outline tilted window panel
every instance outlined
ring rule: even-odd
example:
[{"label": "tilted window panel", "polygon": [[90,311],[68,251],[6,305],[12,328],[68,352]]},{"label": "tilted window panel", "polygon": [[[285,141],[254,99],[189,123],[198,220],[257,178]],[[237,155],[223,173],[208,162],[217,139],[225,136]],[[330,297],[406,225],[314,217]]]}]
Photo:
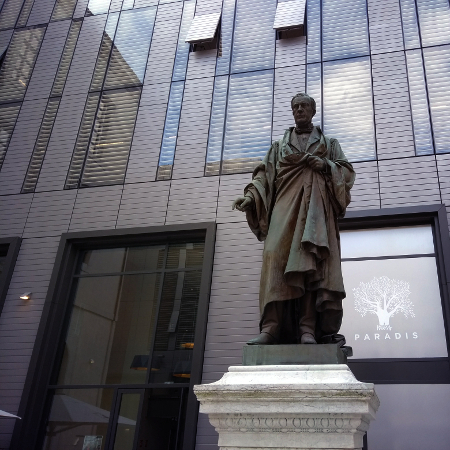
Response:
[{"label": "tilted window panel", "polygon": [[86,160],[79,187],[118,184],[123,183],[127,165],[141,93],[141,88],[130,88],[103,92],[100,100],[89,146]]},{"label": "tilted window panel", "polygon": [[449,76],[450,70],[450,45],[423,49],[430,106],[436,153],[444,153],[450,151],[449,134],[450,136],[450,122],[448,119],[450,116],[450,80]]},{"label": "tilted window panel", "polygon": [[193,0],[184,2],[183,11],[178,40],[174,64],[172,81],[179,81],[185,79],[189,53],[190,44],[186,42],[187,34],[194,16],[196,2]]},{"label": "tilted window panel", "polygon": [[191,43],[208,42],[213,40],[215,36],[218,24],[220,20],[221,13],[215,13],[200,15],[195,15],[192,21],[186,38],[186,42]]},{"label": "tilted window panel", "polygon": [[176,82],[172,82],[169,97],[163,134],[157,176],[157,180],[162,180],[171,178],[179,125],[184,87],[184,81],[178,81]]},{"label": "tilted window panel", "polygon": [[367,11],[367,5],[366,0],[347,0],[343,2],[340,0],[322,0],[322,23],[327,25],[322,28],[323,35],[322,39],[323,50],[322,50],[323,61],[362,56],[370,54],[368,26]]},{"label": "tilted window panel", "polygon": [[216,77],[215,80],[212,104],[211,116],[208,141],[205,171],[205,176],[219,175],[220,171],[223,143],[223,136],[225,124],[225,117],[227,100],[229,76],[225,75]]},{"label": "tilted window panel", "polygon": [[57,0],[51,17],[51,21],[59,20],[68,19],[72,18],[76,4],[77,4],[77,0]]},{"label": "tilted window panel", "polygon": [[376,159],[374,125],[374,116],[372,98],[371,62],[369,57],[323,63],[323,127],[325,134],[338,139],[348,160],[353,161],[362,161]]},{"label": "tilted window panel", "polygon": [[34,192],[38,179],[46,151],[53,127],[60,101],[60,97],[55,98],[50,98],[47,105],[36,142],[33,151],[22,189],[22,193]]},{"label": "tilted window panel", "polygon": [[321,14],[321,0],[307,0],[307,38],[308,42],[307,49],[307,62],[309,63],[320,62],[322,57],[322,37]]},{"label": "tilted window panel", "polygon": [[17,27],[25,27],[31,12],[32,7],[34,3],[34,0],[25,0],[18,20],[16,26]]},{"label": "tilted window panel", "polygon": [[419,26],[418,21],[415,0],[400,0],[401,12],[401,16],[403,29],[404,43],[406,49],[420,48]]},{"label": "tilted window panel", "polygon": [[7,103],[9,104],[0,105],[0,171],[2,166],[10,140],[16,121],[21,105],[21,103]]},{"label": "tilted window panel", "polygon": [[276,9],[276,0],[237,0],[237,5],[234,36],[232,53],[231,72],[234,73],[256,70],[270,69],[274,68],[275,46],[275,32],[273,29],[273,20]]},{"label": "tilted window panel", "polygon": [[273,100],[273,70],[263,71],[232,75],[230,80],[226,121],[222,167],[222,173],[239,173],[252,171],[257,164],[261,161],[271,146],[271,135]]},{"label": "tilted window panel", "polygon": [[89,16],[108,13],[111,1],[112,0],[89,0],[89,2],[86,11],[86,16]]},{"label": "tilted window panel", "polygon": [[68,73],[72,60],[80,30],[83,22],[79,20],[72,22],[70,27],[59,65],[57,71],[54,82],[52,87],[51,96],[61,96],[64,88]]},{"label": "tilted window panel", "polygon": [[307,67],[306,79],[307,93],[309,95],[315,100],[316,104],[316,113],[313,119],[314,125],[321,127],[322,125],[322,67],[321,63],[316,63],[314,64],[308,64]]},{"label": "tilted window panel", "polygon": [[276,12],[273,28],[279,30],[283,30],[303,27],[304,25],[306,2],[306,0],[294,0],[292,1],[278,3],[277,7]]},{"label": "tilted window panel", "polygon": [[231,50],[233,37],[234,21],[236,0],[223,0],[221,23],[221,33],[219,43],[219,48],[216,66],[216,75],[221,75],[228,74],[230,70],[231,54]]},{"label": "tilted window panel", "polygon": [[0,30],[10,29],[15,27],[18,17],[22,8],[23,0],[6,0],[0,13]]},{"label": "tilted window panel", "polygon": [[102,39],[91,83],[90,90],[94,91],[102,89],[111,52],[119,18],[119,13],[111,13],[108,17]]},{"label": "tilted window panel", "polygon": [[8,50],[0,70],[0,102],[13,101],[21,101],[25,94],[27,87],[39,50],[45,31],[45,27],[35,27],[37,28],[15,30]]},{"label": "tilted window panel", "polygon": [[134,0],[123,0],[122,7],[121,9],[124,10],[133,9],[134,4]]},{"label": "tilted window panel", "polygon": [[70,165],[66,182],[65,189],[77,188],[79,180],[84,164],[94,122],[100,97],[100,92],[95,92],[88,95],[81,123],[76,142],[74,151]]},{"label": "tilted window panel", "polygon": [[422,52],[420,49],[406,51],[408,77],[413,124],[416,155],[432,154],[434,152],[428,101],[427,96],[427,89],[423,65]]},{"label": "tilted window panel", "polygon": [[149,7],[135,10],[128,10],[121,13],[115,36],[112,50],[105,81],[104,88],[108,89],[129,86],[137,86],[143,83],[156,14],[156,7]]},{"label": "tilted window panel", "polygon": [[419,17],[420,30],[422,39],[422,43],[423,47],[450,43],[450,8],[448,0],[417,0],[417,6]]}]

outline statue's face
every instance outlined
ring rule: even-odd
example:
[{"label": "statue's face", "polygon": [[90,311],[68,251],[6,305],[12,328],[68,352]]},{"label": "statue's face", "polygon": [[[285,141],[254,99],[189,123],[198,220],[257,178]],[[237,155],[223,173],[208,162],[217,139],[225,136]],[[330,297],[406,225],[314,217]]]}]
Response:
[{"label": "statue's face", "polygon": [[294,119],[297,126],[303,126],[311,123],[312,119],[314,115],[314,111],[310,102],[307,97],[298,97],[293,100],[292,108]]}]

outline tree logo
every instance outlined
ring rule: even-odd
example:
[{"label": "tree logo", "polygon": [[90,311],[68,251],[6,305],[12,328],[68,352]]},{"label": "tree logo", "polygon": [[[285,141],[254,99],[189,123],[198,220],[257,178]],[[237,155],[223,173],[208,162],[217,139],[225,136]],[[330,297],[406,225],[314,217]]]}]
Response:
[{"label": "tree logo", "polygon": [[379,278],[375,277],[370,281],[366,283],[360,282],[359,287],[353,289],[355,301],[355,310],[360,313],[363,317],[367,314],[376,314],[379,321],[379,325],[377,325],[377,330],[391,330],[390,322],[390,318],[401,312],[406,318],[411,317],[415,317],[413,310],[413,304],[409,298],[410,290],[409,283],[404,281],[391,279],[385,276]]}]

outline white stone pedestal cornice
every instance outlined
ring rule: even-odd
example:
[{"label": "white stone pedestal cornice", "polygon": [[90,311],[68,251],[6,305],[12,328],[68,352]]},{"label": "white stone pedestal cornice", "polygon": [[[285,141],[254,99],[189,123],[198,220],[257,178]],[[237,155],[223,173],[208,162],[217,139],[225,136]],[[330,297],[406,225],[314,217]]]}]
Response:
[{"label": "white stone pedestal cornice", "polygon": [[232,366],[220,380],[214,383],[194,386],[194,391],[200,403],[200,412],[208,414],[211,423],[219,434],[219,447],[224,450],[263,449],[271,450],[292,449],[310,450],[315,449],[337,450],[346,449],[361,449],[363,436],[375,416],[379,403],[373,384],[358,382],[346,364],[331,364],[326,365],[240,366]]}]

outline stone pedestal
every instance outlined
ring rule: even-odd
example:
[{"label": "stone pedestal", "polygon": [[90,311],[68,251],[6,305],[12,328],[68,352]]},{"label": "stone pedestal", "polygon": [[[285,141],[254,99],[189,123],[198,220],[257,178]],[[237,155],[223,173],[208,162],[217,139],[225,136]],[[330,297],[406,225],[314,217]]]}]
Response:
[{"label": "stone pedestal", "polygon": [[344,449],[362,449],[363,437],[380,404],[372,384],[358,382],[346,364],[323,364],[321,365],[286,365],[232,366],[222,379],[214,383],[194,386],[194,391],[200,403],[200,412],[208,414],[211,423],[219,434],[219,447],[224,450],[263,449],[271,450],[292,449],[310,450],[315,449],[337,450]]}]

